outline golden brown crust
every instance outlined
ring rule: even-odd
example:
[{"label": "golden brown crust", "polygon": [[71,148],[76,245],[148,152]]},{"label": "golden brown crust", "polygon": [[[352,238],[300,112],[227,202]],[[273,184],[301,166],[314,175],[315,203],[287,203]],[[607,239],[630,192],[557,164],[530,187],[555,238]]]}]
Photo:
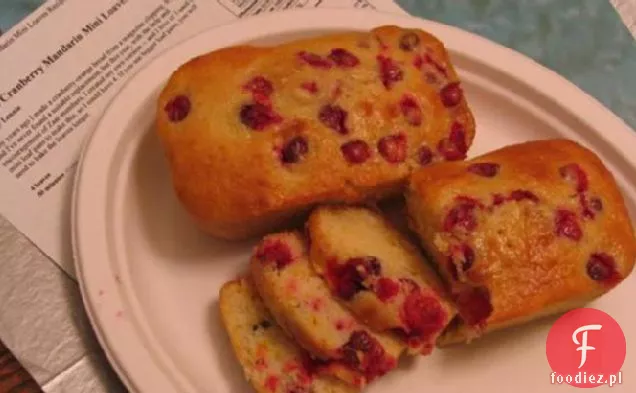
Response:
[{"label": "golden brown crust", "polygon": [[[411,225],[419,235],[425,248],[432,253],[445,279],[456,292],[467,285],[488,288],[493,309],[487,320],[486,329],[490,331],[569,309],[587,302],[607,292],[632,272],[636,255],[634,232],[625,203],[613,176],[593,152],[570,140],[546,140],[523,143],[503,148],[465,162],[443,163],[422,169],[413,175],[406,193]],[[608,279],[591,280],[588,268],[594,255],[607,255],[615,260],[616,274]],[[474,252],[473,263],[464,272],[461,268],[462,257],[454,259],[454,269],[448,257],[463,245],[469,246]],[[468,169],[473,163],[496,163],[500,166],[497,174],[491,177],[477,175]],[[463,204],[469,207],[451,220],[451,210]],[[456,342],[469,334],[465,330],[462,334],[450,334]],[[452,278],[452,270],[459,267],[458,279]]]},{"label": "golden brown crust", "polygon": [[[419,50],[407,52],[399,48],[400,38],[408,31],[394,26],[384,26],[367,33],[348,32],[301,40],[271,48],[243,46],[223,49],[197,57],[176,70],[161,93],[157,103],[156,123],[157,131],[169,163],[172,181],[177,195],[187,210],[204,230],[218,237],[236,239],[278,230],[316,204],[334,201],[351,203],[398,194],[410,171],[417,166],[418,149],[423,145],[429,146],[435,154],[434,160],[442,159],[436,148],[441,141],[447,139],[453,122],[463,123],[465,150],[470,146],[474,137],[474,120],[465,100],[448,109],[442,104],[439,91],[443,85],[458,81],[458,77],[441,42],[424,31],[412,30],[420,39]],[[252,93],[243,88],[250,79],[261,76],[271,82],[273,91],[267,100],[283,120],[262,130],[253,130],[240,121],[241,106],[253,101]],[[302,64],[298,59],[298,52],[307,51],[326,56],[333,48],[344,48],[359,58],[360,64],[351,68],[332,67],[326,70]],[[407,159],[399,164],[389,163],[378,151],[377,145],[382,137],[404,132],[408,142]],[[319,119],[318,112],[326,104],[340,105],[348,114],[346,122],[349,134],[342,135],[324,125]],[[298,134],[307,139],[308,150],[300,163],[282,165],[279,151],[282,145]],[[367,141],[372,155],[364,164],[352,165],[343,158],[341,145],[356,138]],[[387,90],[379,77],[378,55],[389,57],[401,65],[403,79]],[[421,106],[422,118],[421,125],[413,126],[401,112],[399,102],[406,93],[413,94]],[[187,97],[190,107],[186,117],[173,122],[165,108],[179,95]],[[307,82],[315,82],[318,88],[315,95],[300,87]],[[414,61],[420,55],[421,62]]]}]

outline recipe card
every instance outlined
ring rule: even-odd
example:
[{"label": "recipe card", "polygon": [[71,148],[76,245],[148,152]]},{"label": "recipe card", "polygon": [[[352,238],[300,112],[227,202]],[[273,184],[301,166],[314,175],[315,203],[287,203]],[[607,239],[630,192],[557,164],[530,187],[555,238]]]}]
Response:
[{"label": "recipe card", "polygon": [[96,124],[109,102],[129,77],[141,69],[147,62],[167,48],[197,33],[223,23],[263,13],[294,8],[325,7],[371,8],[386,12],[404,13],[392,0],[75,0],[50,0],[21,23],[0,37],[0,161],[0,212],[67,273],[74,277],[70,236],[70,221],[72,186],[75,168],[83,140]]}]

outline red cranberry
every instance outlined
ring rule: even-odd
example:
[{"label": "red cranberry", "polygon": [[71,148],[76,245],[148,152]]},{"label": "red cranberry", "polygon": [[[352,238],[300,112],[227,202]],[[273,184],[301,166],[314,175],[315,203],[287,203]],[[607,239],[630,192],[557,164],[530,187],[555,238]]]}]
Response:
[{"label": "red cranberry", "polygon": [[338,105],[324,105],[320,110],[318,116],[321,122],[326,126],[334,130],[340,134],[345,135],[348,133],[346,122],[348,114],[343,108]]},{"label": "red cranberry", "polygon": [[257,130],[262,130],[272,124],[280,123],[282,119],[279,115],[272,111],[272,109],[267,106],[260,103],[254,103],[252,104],[247,104],[243,105],[240,111],[240,119],[243,124],[252,129]]},{"label": "red cranberry", "polygon": [[419,70],[421,70],[423,66],[424,62],[423,57],[420,55],[416,55],[413,61],[413,65]]},{"label": "red cranberry", "polygon": [[260,245],[255,254],[257,259],[266,264],[275,263],[278,269],[282,269],[293,262],[293,256],[290,247],[282,241],[278,239],[267,239]]},{"label": "red cranberry", "polygon": [[365,257],[351,258],[348,263],[355,263],[364,266],[365,270],[371,275],[375,275],[376,276],[381,274],[381,269],[382,269],[381,265],[379,261],[376,257],[369,256]]},{"label": "red cranberry", "polygon": [[582,213],[585,218],[590,219],[595,219],[596,213],[602,211],[603,207],[602,201],[597,197],[591,198],[593,199],[588,200],[585,193],[579,193],[579,201],[582,209]]},{"label": "red cranberry", "polygon": [[350,337],[348,344],[351,348],[358,350],[362,352],[367,352],[373,347],[375,339],[369,335],[369,333],[362,331],[354,331]]},{"label": "red cranberry", "polygon": [[331,271],[334,290],[335,294],[343,300],[350,300],[359,292],[366,289],[362,284],[363,279],[361,278],[354,265],[345,265],[332,273]]},{"label": "red cranberry", "polygon": [[505,198],[504,195],[497,193],[493,195],[493,205],[498,206],[504,203],[505,202]]},{"label": "red cranberry", "polygon": [[382,156],[386,160],[391,163],[399,163],[403,162],[406,158],[407,154],[407,136],[401,133],[397,134],[386,136],[380,139],[378,143],[378,150]]},{"label": "red cranberry", "polygon": [[571,163],[566,165],[559,168],[559,172],[562,178],[575,185],[577,192],[585,192],[588,188],[588,182],[587,175],[579,165],[575,163]]},{"label": "red cranberry", "polygon": [[441,330],[444,326],[446,315],[440,304],[436,299],[429,296],[425,296],[420,290],[414,290],[408,294],[404,302],[402,310],[402,318],[406,326],[409,330],[408,334],[411,336],[431,336]]},{"label": "red cranberry", "polygon": [[380,274],[381,266],[376,257],[358,257],[356,258],[351,258],[341,265],[336,261],[329,261],[328,266],[327,276],[333,290],[337,296],[345,300],[349,300],[358,292],[368,289],[364,282],[369,276],[376,276]]},{"label": "red cranberry", "polygon": [[533,202],[538,203],[539,199],[535,194],[530,191],[526,190],[515,190],[511,192],[510,199],[518,202],[524,200],[529,200]]},{"label": "red cranberry", "polygon": [[556,231],[557,235],[569,238],[576,241],[580,240],[582,236],[582,231],[578,223],[576,214],[570,211],[561,209],[556,211],[555,220]]},{"label": "red cranberry", "polygon": [[399,291],[399,284],[393,280],[385,277],[381,277],[376,283],[374,289],[378,299],[384,302],[388,301],[397,295]]},{"label": "red cranberry", "polygon": [[331,69],[332,65],[330,61],[317,54],[304,51],[298,52],[298,57],[303,61],[309,65],[316,68],[327,69]]},{"label": "red cranberry", "polygon": [[308,353],[303,351],[301,355],[301,370],[306,376],[310,378],[314,376],[319,374],[324,368],[329,366],[331,362],[317,358],[311,357]]},{"label": "red cranberry", "polygon": [[188,97],[184,95],[178,95],[172,99],[165,105],[164,110],[166,112],[168,119],[172,122],[179,122],[187,117],[191,109],[191,103]]},{"label": "red cranberry", "polygon": [[365,141],[361,140],[353,140],[346,143],[341,146],[341,151],[343,155],[349,163],[356,164],[360,164],[364,162],[370,158],[371,154],[371,150],[369,146]]},{"label": "red cranberry", "polygon": [[312,94],[315,94],[319,91],[317,83],[314,81],[310,82],[303,82],[301,85],[302,88]]},{"label": "red cranberry", "polygon": [[379,67],[380,75],[382,82],[386,89],[391,89],[395,84],[403,79],[403,72],[400,67],[395,61],[388,57],[382,55],[378,55],[377,59]]},{"label": "red cranberry", "polygon": [[409,124],[415,126],[420,126],[422,123],[422,111],[420,107],[415,98],[410,95],[404,95],[400,101],[400,107],[403,115],[406,119]]},{"label": "red cranberry", "polygon": [[278,377],[271,375],[269,376],[268,376],[265,382],[265,387],[271,392],[276,392],[279,382],[280,382]]},{"label": "red cranberry", "polygon": [[270,96],[273,91],[273,85],[269,80],[262,76],[256,76],[246,83],[243,88],[248,91],[257,94],[264,96]]},{"label": "red cranberry", "polygon": [[344,300],[351,300],[357,293],[366,289],[362,282],[364,280],[356,269],[356,265],[344,265],[342,268],[337,270],[337,280],[335,280],[335,292],[337,296]]},{"label": "red cranberry", "polygon": [[492,305],[490,299],[490,295],[487,289],[483,287],[474,287],[472,288],[463,290],[454,296],[455,298],[455,302],[459,310],[460,315],[465,322],[467,324],[471,326],[483,326],[493,311]]},{"label": "red cranberry", "polygon": [[468,201],[463,201],[451,209],[443,221],[443,227],[444,231],[449,232],[458,227],[462,228],[467,231],[473,231],[477,226],[477,220],[474,214],[474,209],[478,206],[476,203]]},{"label": "red cranberry", "polygon": [[438,145],[438,150],[445,159],[451,161],[465,159],[468,148],[466,141],[466,136],[464,126],[458,122],[454,122],[451,127],[449,137],[441,140]]},{"label": "red cranberry", "polygon": [[281,156],[283,163],[289,164],[298,162],[305,156],[308,151],[308,143],[306,139],[302,136],[298,136],[293,138],[288,142],[285,145],[282,150]]},{"label": "red cranberry", "polygon": [[498,173],[500,165],[496,163],[474,163],[469,166],[467,170],[472,173],[485,177],[495,177]]},{"label": "red cranberry", "polygon": [[613,257],[605,253],[595,253],[590,256],[586,266],[587,274],[592,280],[605,282],[609,284],[615,284],[621,280],[620,274],[617,270],[616,262]]},{"label": "red cranberry", "polygon": [[404,51],[411,52],[419,46],[421,41],[419,36],[413,32],[409,32],[402,35],[399,42],[399,47]]},{"label": "red cranberry", "polygon": [[356,331],[351,334],[349,341],[341,348],[343,362],[353,368],[360,370],[369,382],[387,373],[396,366],[396,361],[388,356],[378,341],[366,331]]},{"label": "red cranberry", "polygon": [[332,50],[328,57],[332,61],[338,66],[345,68],[349,68],[357,66],[360,62],[358,58],[354,54],[349,51],[341,48],[337,48]]},{"label": "red cranberry", "polygon": [[443,103],[445,107],[451,107],[455,106],[460,103],[463,94],[460,86],[459,82],[451,82],[444,87],[440,92],[440,96]]},{"label": "red cranberry", "polygon": [[423,166],[427,165],[431,163],[433,158],[433,153],[431,149],[427,146],[421,146],[418,151],[418,160],[419,164]]},{"label": "red cranberry", "polygon": [[589,202],[591,207],[598,212],[602,211],[603,209],[603,204],[601,199],[597,197],[595,197],[589,200]]}]

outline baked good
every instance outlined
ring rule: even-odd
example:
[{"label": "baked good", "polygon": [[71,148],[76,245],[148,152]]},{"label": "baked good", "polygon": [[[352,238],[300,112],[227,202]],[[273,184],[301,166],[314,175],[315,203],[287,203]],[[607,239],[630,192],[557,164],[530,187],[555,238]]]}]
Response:
[{"label": "baked good", "polygon": [[274,321],[262,301],[248,276],[224,284],[220,291],[220,308],[222,321],[236,355],[247,379],[258,393],[310,393],[352,393],[358,391],[353,387],[337,379],[321,373],[307,353],[291,340]]},{"label": "baked good", "polygon": [[326,284],[312,268],[307,256],[307,246],[304,237],[297,231],[267,235],[257,247],[251,259],[250,271],[257,289],[266,306],[281,327],[301,346],[315,357],[329,364],[331,370],[343,380],[355,386],[363,387],[373,380],[386,374],[396,367],[404,346],[398,339],[387,334],[376,333],[358,321],[348,310],[332,297]]},{"label": "baked good", "polygon": [[313,210],[306,227],[310,243],[310,260],[315,269],[325,280],[333,296],[339,300],[363,322],[377,331],[391,331],[397,333],[407,344],[411,353],[430,354],[438,337],[455,315],[455,309],[446,296],[444,287],[434,271],[429,268],[417,248],[389,222],[380,212],[359,206],[323,206]]},{"label": "baked good", "polygon": [[176,195],[202,229],[220,238],[239,239],[273,232],[303,221],[310,207],[327,202],[358,202],[400,193],[411,170],[432,161],[463,159],[472,142],[475,131],[474,121],[462,91],[458,77],[441,42],[424,31],[385,26],[366,32],[345,32],[304,39],[271,47],[240,46],[220,49],[188,61],[174,72],[161,92],[156,108],[156,130],[164,150]]},{"label": "baked good", "polygon": [[434,165],[420,170],[412,176],[406,194],[410,222],[433,259],[449,287],[462,320],[440,340],[440,345],[466,341],[484,333],[581,306],[609,291],[627,277],[633,270],[636,248],[633,229],[624,200],[613,176],[595,153],[573,141],[556,139],[529,142],[508,146],[467,161]]}]

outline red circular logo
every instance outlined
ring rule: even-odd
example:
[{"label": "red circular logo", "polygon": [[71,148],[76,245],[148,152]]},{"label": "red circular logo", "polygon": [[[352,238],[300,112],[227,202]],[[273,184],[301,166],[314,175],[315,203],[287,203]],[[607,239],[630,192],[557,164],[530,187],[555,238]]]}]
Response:
[{"label": "red circular logo", "polygon": [[608,314],[600,310],[589,308],[581,308],[569,312],[560,317],[552,327],[547,337],[546,350],[547,359],[552,370],[551,382],[555,384],[567,384],[577,387],[585,388],[622,383],[622,374],[621,370],[626,356],[626,342],[624,334],[618,323]]}]

